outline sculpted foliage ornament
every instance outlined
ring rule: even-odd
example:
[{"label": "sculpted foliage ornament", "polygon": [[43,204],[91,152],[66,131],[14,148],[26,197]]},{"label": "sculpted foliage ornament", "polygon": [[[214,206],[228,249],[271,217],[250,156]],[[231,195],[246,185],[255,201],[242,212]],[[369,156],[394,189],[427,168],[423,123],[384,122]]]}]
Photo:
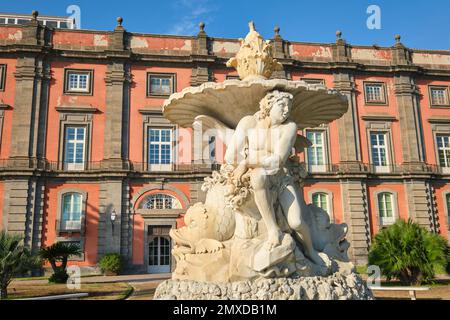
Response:
[{"label": "sculpted foliage ornament", "polygon": [[283,69],[283,66],[273,58],[273,46],[270,40],[265,41],[255,29],[254,23],[250,21],[249,25],[250,31],[244,39],[240,39],[241,47],[236,56],[236,57],[230,59],[227,63],[227,67],[234,67],[238,72],[241,80],[248,80],[256,77],[268,79],[274,71],[279,71]]}]

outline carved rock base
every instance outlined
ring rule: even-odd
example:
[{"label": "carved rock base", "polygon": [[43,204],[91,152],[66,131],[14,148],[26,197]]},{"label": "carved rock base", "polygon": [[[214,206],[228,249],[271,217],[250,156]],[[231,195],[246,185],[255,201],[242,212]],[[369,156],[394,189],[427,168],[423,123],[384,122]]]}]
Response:
[{"label": "carved rock base", "polygon": [[253,281],[245,281],[220,284],[182,280],[167,280],[160,284],[156,290],[154,299],[163,300],[373,300],[372,293],[360,276],[356,273],[346,274],[336,273],[327,277],[276,278],[274,279],[261,279]]}]

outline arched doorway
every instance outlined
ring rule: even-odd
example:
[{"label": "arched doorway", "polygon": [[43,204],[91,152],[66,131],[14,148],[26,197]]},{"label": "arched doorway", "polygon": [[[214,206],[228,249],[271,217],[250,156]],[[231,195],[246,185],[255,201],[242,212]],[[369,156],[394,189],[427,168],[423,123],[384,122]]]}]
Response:
[{"label": "arched doorway", "polygon": [[167,273],[171,272],[171,263],[170,265],[171,257],[171,240],[169,236],[156,236],[151,239],[149,243],[148,268],[148,273]]}]

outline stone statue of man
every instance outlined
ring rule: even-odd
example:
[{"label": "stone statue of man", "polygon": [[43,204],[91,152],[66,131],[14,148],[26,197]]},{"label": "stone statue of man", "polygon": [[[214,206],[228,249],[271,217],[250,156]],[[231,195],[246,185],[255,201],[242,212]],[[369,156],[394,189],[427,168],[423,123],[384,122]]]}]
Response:
[{"label": "stone statue of man", "polygon": [[243,179],[248,179],[253,190],[256,205],[267,228],[268,238],[265,247],[269,250],[280,245],[283,234],[277,222],[274,205],[277,200],[281,206],[289,226],[297,240],[301,242],[305,250],[305,255],[309,257],[314,263],[322,265],[326,263],[313,247],[310,231],[304,220],[305,215],[309,213],[304,197],[299,185],[289,173],[287,166],[288,159],[291,155],[297,136],[297,124],[289,118],[292,106],[293,95],[275,90],[267,94],[260,102],[260,110],[253,115],[244,117],[239,122],[225,154],[225,162],[235,167],[233,174],[235,180],[238,184],[243,182]]}]

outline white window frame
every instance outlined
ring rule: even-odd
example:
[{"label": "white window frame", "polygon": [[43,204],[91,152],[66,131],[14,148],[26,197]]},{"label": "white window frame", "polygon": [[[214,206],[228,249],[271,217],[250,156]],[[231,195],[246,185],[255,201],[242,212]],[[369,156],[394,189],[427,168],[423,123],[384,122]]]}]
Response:
[{"label": "white window frame", "polygon": [[[140,202],[140,209],[149,210],[165,210],[182,209],[182,206],[180,201],[175,197],[171,195],[163,193],[155,193],[147,196]],[[146,207],[146,204],[152,200],[153,199],[154,199],[154,203],[153,208]],[[156,202],[156,201],[161,200],[163,205],[159,208],[157,207]],[[171,199],[171,203],[170,207],[166,207],[166,201],[167,199]]]},{"label": "white window frame", "polygon": [[[148,126],[147,129],[148,130],[147,135],[147,165],[149,171],[172,171],[174,162],[174,130],[171,128],[163,127],[154,127]],[[159,163],[151,163],[150,151],[152,145],[159,145]],[[170,148],[170,159],[168,164],[161,164],[162,158],[162,145],[166,146],[167,144]],[[170,132],[170,141],[161,141],[162,131],[166,131],[166,130]],[[159,131],[159,141],[151,141],[151,130]]]},{"label": "white window frame", "polygon": [[[306,138],[310,140],[312,144],[310,147],[306,148],[306,160],[308,171],[313,173],[318,172],[327,172],[327,162],[328,156],[327,158],[328,147],[327,143],[328,139],[327,138],[327,134],[326,130],[317,130],[311,129],[313,130],[306,130]],[[314,152],[316,159],[317,163],[317,154],[318,156],[317,149],[322,146],[322,160],[323,164],[312,164],[310,161],[310,152]],[[315,141],[311,141],[308,137],[310,133],[318,134],[322,134],[322,145],[316,145]]]},{"label": "white window frame", "polygon": [[[82,223],[83,215],[83,194],[75,192],[68,192],[63,195],[61,203],[62,203],[61,214],[61,231],[80,231]],[[75,195],[79,196],[80,201],[79,206],[79,219],[73,219],[74,212],[73,208],[75,207],[74,200]],[[70,205],[71,209],[69,213],[69,217],[66,221],[64,218],[65,214],[64,210],[66,197],[70,196],[71,198]]]},{"label": "white window frame", "polygon": [[[435,138],[436,147],[437,153],[437,163],[441,168],[443,173],[450,173],[450,158],[447,153],[448,151],[450,154],[450,134],[442,133],[436,133]],[[449,143],[448,145],[444,145],[444,140],[442,141],[444,146],[440,148],[438,144],[438,139],[442,137],[447,137]],[[440,157],[439,153],[441,150],[444,154],[444,166],[440,161]]]},{"label": "white window frame", "polygon": [[[429,94],[430,106],[433,107],[450,107],[449,98],[449,90],[448,86],[431,85],[430,87],[429,85]],[[439,90],[443,91],[443,95],[444,101],[443,103],[436,103],[433,99],[433,91],[435,90]]]},{"label": "white window frame", "polygon": [[[383,190],[383,191],[376,192],[375,196],[376,200],[377,214],[380,226],[386,226],[391,225],[395,223],[397,214],[396,210],[397,206],[397,199],[396,194],[390,191]],[[380,200],[379,197],[384,195],[389,195],[391,202],[392,217],[385,217],[381,216]],[[386,202],[382,202],[383,208],[383,209],[386,213]]]},{"label": "white window frame", "polygon": [[[370,153],[370,159],[376,173],[385,173],[390,172],[390,166],[391,160],[390,162],[389,141],[389,133],[384,131],[369,131]],[[376,149],[378,157],[381,161],[381,151],[384,147],[385,153],[385,157],[386,165],[379,165],[375,164],[374,159],[374,149]],[[372,144],[372,135],[377,135],[377,144],[375,145]],[[379,136],[384,135],[384,146],[380,145],[380,141]]]},{"label": "white window frame", "polygon": [[[65,75],[64,94],[72,94],[91,95],[93,86],[93,70],[79,69],[65,69]],[[70,79],[72,75],[77,76],[77,87],[70,87],[71,83]],[[86,87],[84,88],[80,87],[80,76],[86,76]]]},{"label": "white window frame", "polygon": [[[387,105],[387,96],[386,87],[384,82],[365,82],[363,83],[364,93],[365,103],[371,105],[369,104],[382,105]],[[369,99],[370,95],[368,92],[369,88],[370,87],[375,87],[379,88],[379,91],[380,99],[374,100],[376,99]]]},{"label": "white window frame", "polygon": [[[87,129],[85,126],[71,126],[69,125],[64,127],[65,132],[64,133],[64,152],[63,157],[64,169],[70,171],[79,171],[85,169],[86,163]],[[76,148],[78,144],[83,144],[83,149],[82,159],[83,159],[82,163],[76,163],[76,152],[77,148]],[[71,163],[67,157],[67,152],[69,143],[74,143],[74,150],[73,159],[70,159]],[[75,129],[75,138],[71,140],[68,139],[68,129]],[[78,140],[77,135],[78,129],[83,129],[84,133],[83,140]]]}]

